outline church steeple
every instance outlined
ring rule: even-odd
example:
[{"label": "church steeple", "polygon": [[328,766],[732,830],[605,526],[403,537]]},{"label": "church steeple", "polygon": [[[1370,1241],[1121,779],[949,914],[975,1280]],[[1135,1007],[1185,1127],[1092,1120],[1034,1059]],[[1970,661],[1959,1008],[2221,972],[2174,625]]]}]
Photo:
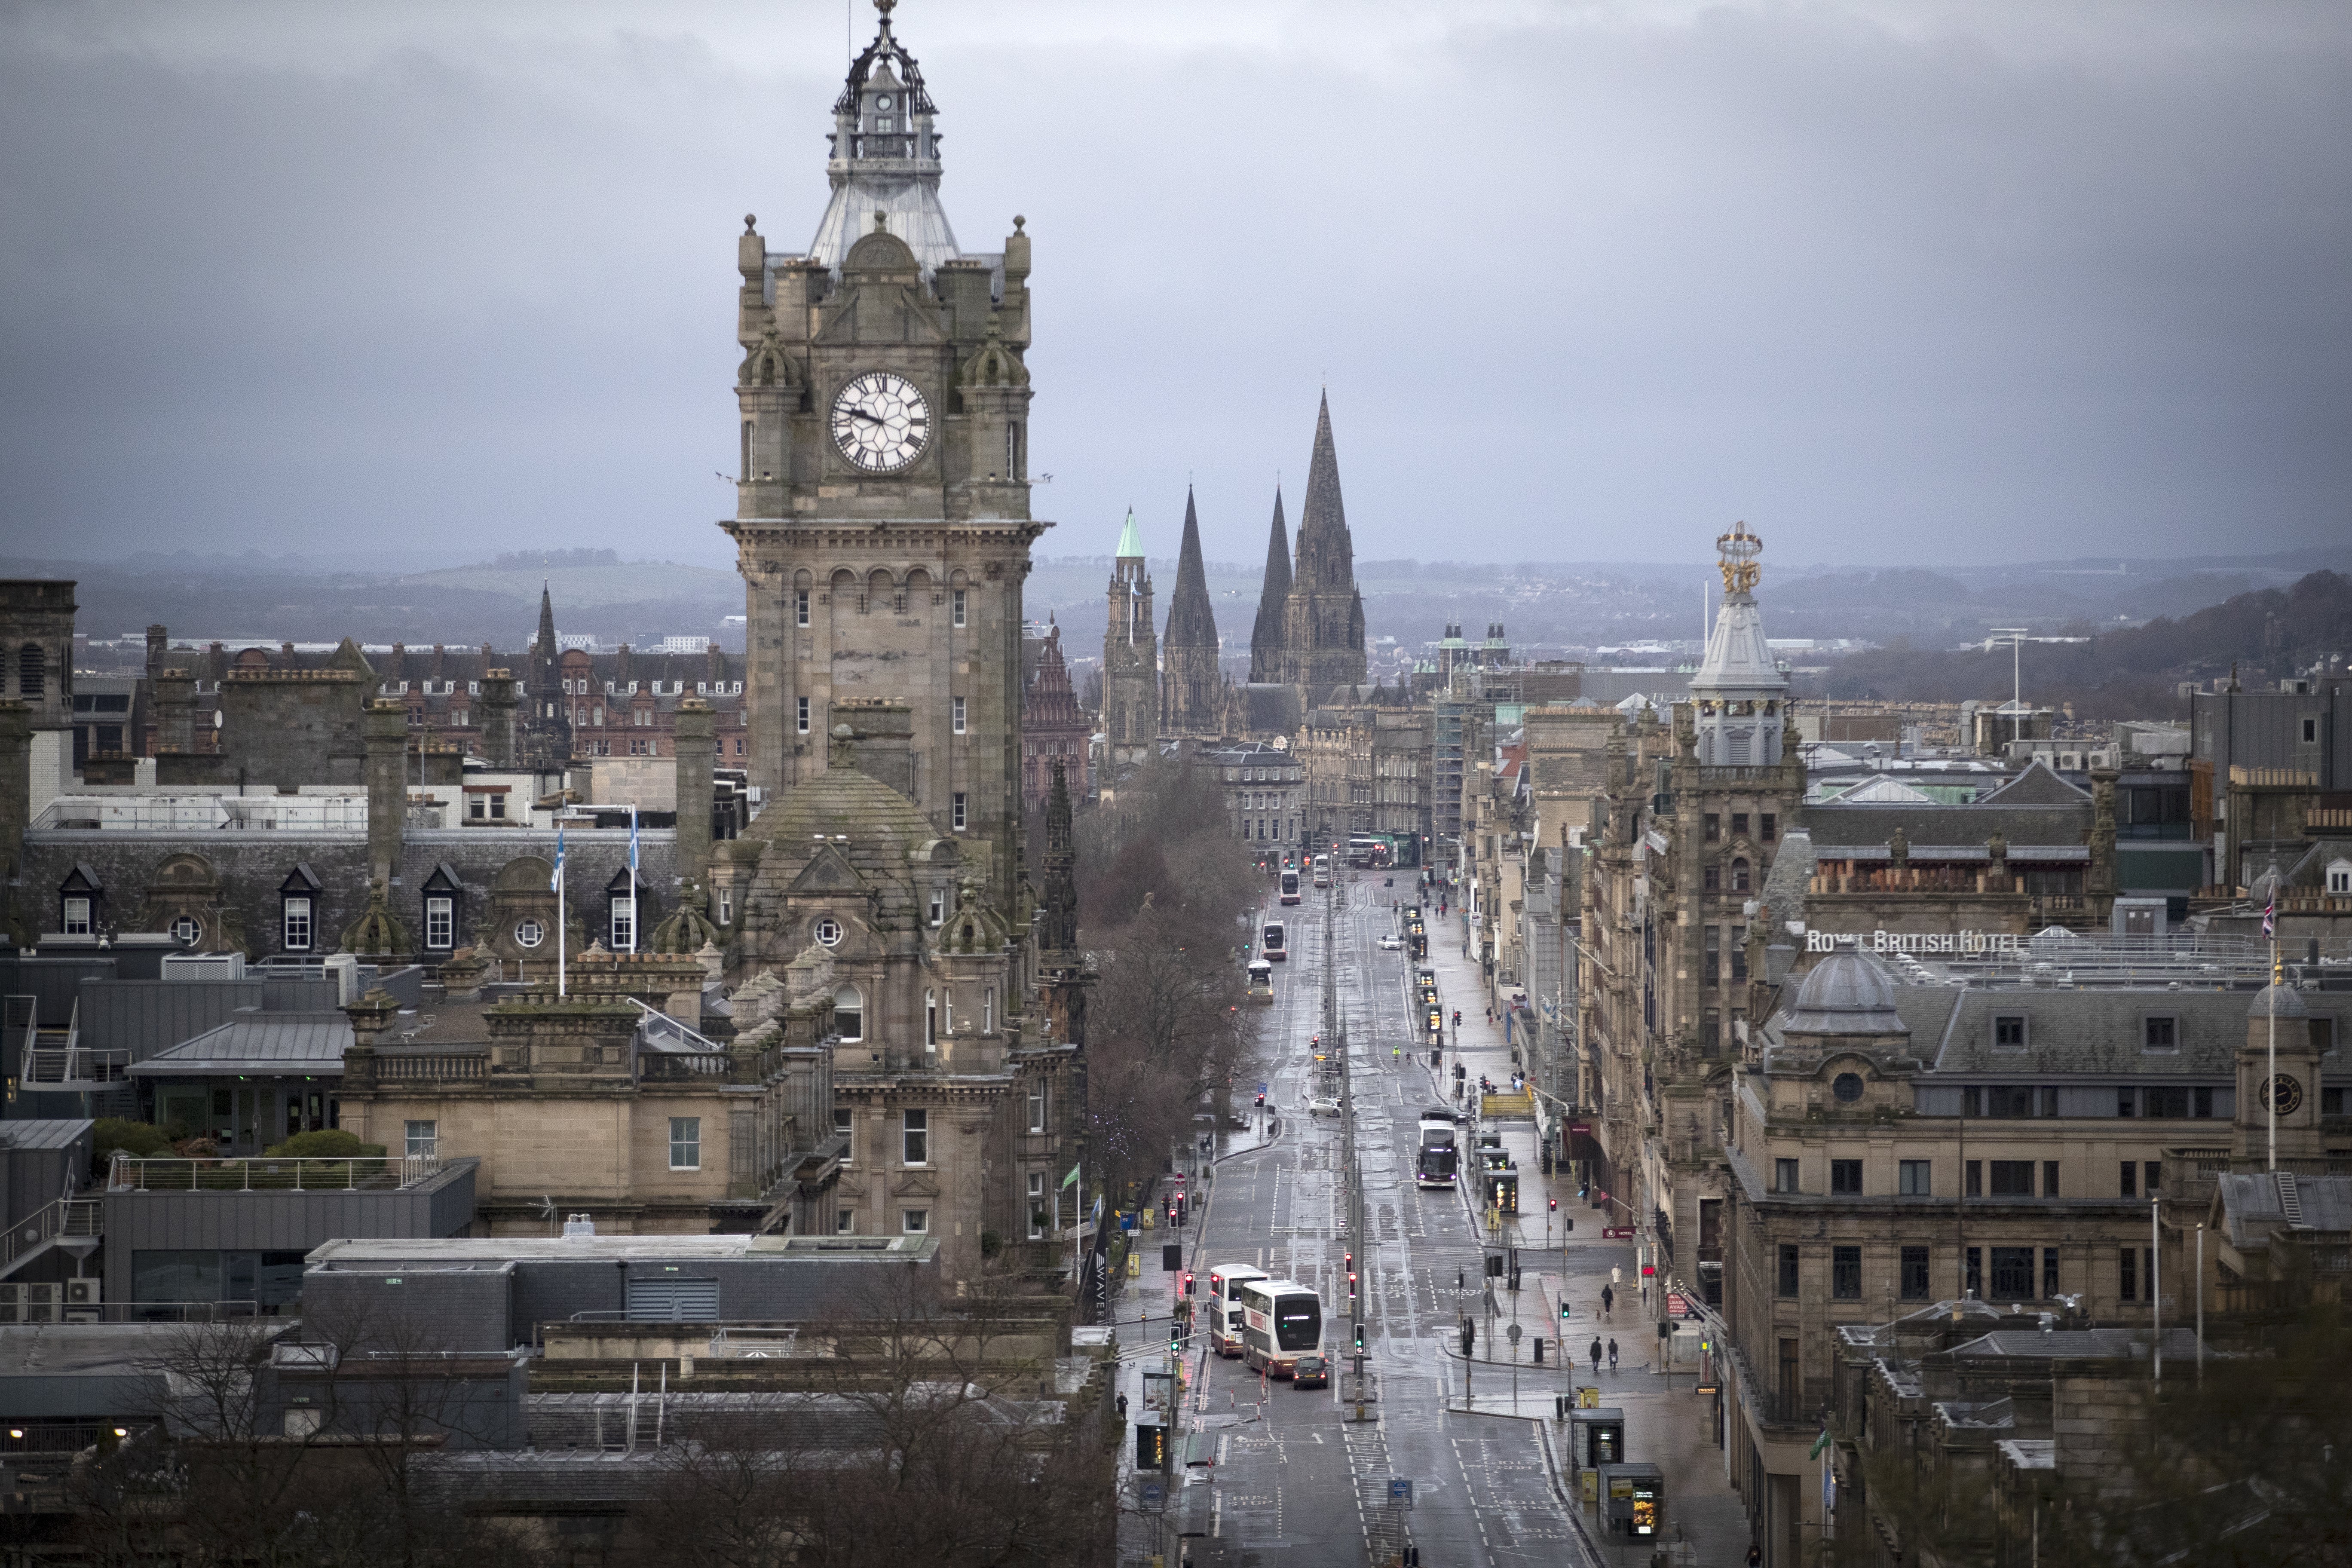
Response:
[{"label": "church steeple", "polygon": [[1217,703],[1220,685],[1219,642],[1208,588],[1193,496],[1189,489],[1177,578],[1163,640],[1163,730],[1173,735],[1214,735],[1220,729]]},{"label": "church steeple", "polygon": [[1252,638],[1252,659],[1249,679],[1253,683],[1272,683],[1283,680],[1283,629],[1285,608],[1292,583],[1290,543],[1284,513],[1281,491],[1278,484],[1274,504],[1266,567]]},{"label": "church steeple", "polygon": [[1352,543],[1345,519],[1327,394],[1320,405],[1296,553],[1296,563],[1284,620],[1285,668],[1283,680],[1306,688],[1311,703],[1336,686],[1361,684],[1368,671],[1362,607],[1352,574]]}]

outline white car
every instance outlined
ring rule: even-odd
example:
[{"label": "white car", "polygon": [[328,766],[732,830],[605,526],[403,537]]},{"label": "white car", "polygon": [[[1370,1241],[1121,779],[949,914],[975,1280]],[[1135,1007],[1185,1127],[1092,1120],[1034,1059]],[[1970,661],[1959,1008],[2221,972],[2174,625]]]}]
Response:
[{"label": "white car", "polygon": [[1327,1114],[1337,1116],[1340,1114],[1341,1108],[1338,1100],[1327,1097],[1319,1097],[1308,1100],[1307,1110],[1310,1115]]},{"label": "white car", "polygon": [[1378,943],[1379,948],[1383,951],[1400,951],[1402,945],[1401,937],[1390,932],[1380,937]]}]

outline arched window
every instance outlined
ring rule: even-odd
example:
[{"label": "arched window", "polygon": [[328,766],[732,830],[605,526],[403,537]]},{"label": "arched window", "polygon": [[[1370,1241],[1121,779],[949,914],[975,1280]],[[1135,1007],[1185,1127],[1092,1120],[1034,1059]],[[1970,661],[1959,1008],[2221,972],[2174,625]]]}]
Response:
[{"label": "arched window", "polygon": [[845,984],[837,988],[835,998],[835,1026],[841,1041],[852,1043],[864,1039],[862,994],[853,985]]},{"label": "arched window", "polygon": [[1735,858],[1731,863],[1732,891],[1744,892],[1750,890],[1750,863],[1744,858]]}]

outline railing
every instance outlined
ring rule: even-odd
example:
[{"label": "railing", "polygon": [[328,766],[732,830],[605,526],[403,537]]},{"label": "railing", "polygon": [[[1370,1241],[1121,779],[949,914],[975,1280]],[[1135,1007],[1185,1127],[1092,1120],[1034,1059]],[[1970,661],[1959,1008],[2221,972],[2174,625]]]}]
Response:
[{"label": "railing", "polygon": [[729,1056],[706,1053],[668,1053],[649,1051],[638,1055],[637,1074],[640,1080],[693,1080],[714,1077],[724,1078],[730,1071],[732,1060]]},{"label": "railing", "polygon": [[116,1154],[107,1182],[109,1191],[337,1191],[406,1189],[434,1178],[442,1167],[437,1155],[362,1156],[345,1158],[236,1157],[217,1159],[150,1158]]},{"label": "railing", "polygon": [[5,1275],[47,1245],[70,1237],[98,1238],[102,1233],[100,1205],[94,1199],[61,1197],[49,1203],[5,1232],[5,1245],[0,1245],[0,1275]]},{"label": "railing", "polygon": [[257,1303],[250,1300],[188,1302],[140,1301],[86,1304],[66,1300],[68,1282],[0,1283],[0,1326],[33,1323],[211,1322],[250,1320],[262,1314]]},{"label": "railing", "polygon": [[377,1081],[421,1082],[477,1081],[488,1076],[488,1055],[486,1050],[476,1051],[379,1052],[373,1059]]}]

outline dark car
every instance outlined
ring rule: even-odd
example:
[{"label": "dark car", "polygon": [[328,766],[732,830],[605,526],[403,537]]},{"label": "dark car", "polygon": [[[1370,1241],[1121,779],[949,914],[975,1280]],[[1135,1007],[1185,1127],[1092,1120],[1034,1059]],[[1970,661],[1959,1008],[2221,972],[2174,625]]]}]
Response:
[{"label": "dark car", "polygon": [[1328,1358],[1319,1352],[1299,1356],[1296,1363],[1294,1378],[1295,1387],[1328,1387],[1330,1371]]}]

